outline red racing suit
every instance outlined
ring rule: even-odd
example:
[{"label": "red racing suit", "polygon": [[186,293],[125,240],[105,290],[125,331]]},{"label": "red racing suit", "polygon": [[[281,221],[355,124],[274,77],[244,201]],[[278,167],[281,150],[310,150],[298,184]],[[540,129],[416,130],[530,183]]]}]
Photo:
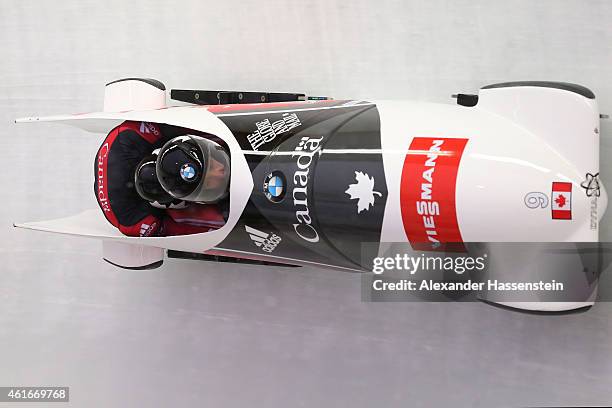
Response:
[{"label": "red racing suit", "polygon": [[224,219],[217,206],[194,204],[183,210],[164,210],[153,207],[150,203],[139,196],[134,185],[135,170],[140,161],[154,150],[162,146],[169,138],[163,137],[161,127],[154,123],[126,121],[112,130],[108,135],[97,152],[94,167],[95,178],[94,189],[98,203],[107,220],[125,235],[145,237],[149,236],[180,235],[199,233],[218,228],[224,224]]}]

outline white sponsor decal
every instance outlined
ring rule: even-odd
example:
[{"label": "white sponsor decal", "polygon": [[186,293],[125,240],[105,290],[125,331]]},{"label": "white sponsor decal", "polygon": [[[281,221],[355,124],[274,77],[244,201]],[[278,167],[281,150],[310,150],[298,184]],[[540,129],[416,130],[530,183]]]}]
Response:
[{"label": "white sponsor decal", "polygon": [[355,171],[355,178],[357,182],[356,184],[350,184],[345,193],[348,194],[351,200],[357,199],[357,212],[368,211],[370,207],[374,205],[375,199],[375,195],[382,198],[382,193],[374,191],[374,186],[375,180],[366,173],[359,171]]},{"label": "white sponsor decal", "polygon": [[249,235],[254,244],[259,247],[266,252],[271,253],[275,250],[278,245],[282,240],[281,237],[273,233],[266,233],[251,227],[245,225],[245,230]]},{"label": "white sponsor decal", "polygon": [[154,135],[159,136],[159,131],[158,131],[156,126],[153,124],[146,122],[141,122],[140,128],[140,132],[145,134],[149,133],[153,133]]},{"label": "white sponsor decal", "polygon": [[157,225],[157,222],[154,222],[150,225],[145,223],[141,224],[140,230],[139,233],[140,237],[147,237],[151,235],[155,229]]},{"label": "white sponsor decal", "polygon": [[319,235],[316,229],[312,225],[312,219],[309,212],[308,195],[308,190],[309,172],[312,161],[315,154],[321,154],[321,142],[324,137],[316,138],[302,137],[292,156],[297,158],[296,162],[298,170],[295,171],[293,177],[294,186],[292,192],[293,201],[297,223],[293,224],[294,230],[299,237],[309,242],[315,243],[319,241]]},{"label": "white sponsor decal", "polygon": [[271,123],[269,119],[257,122],[256,123],[257,130],[246,137],[254,150],[257,150],[265,144],[275,139],[279,135],[287,132],[302,125],[296,113],[284,113],[281,119]]},{"label": "white sponsor decal", "polygon": [[423,216],[423,226],[429,241],[435,244],[439,243],[438,235],[434,218],[440,214],[440,207],[438,201],[432,201],[432,190],[434,181],[433,177],[436,169],[437,159],[439,156],[444,140],[433,140],[427,155],[427,159],[423,166],[428,168],[422,172],[421,193],[421,200],[416,202],[417,209],[417,213]]},{"label": "white sponsor decal", "polygon": [[149,229],[151,225],[143,223],[140,228],[140,236],[144,236]]}]

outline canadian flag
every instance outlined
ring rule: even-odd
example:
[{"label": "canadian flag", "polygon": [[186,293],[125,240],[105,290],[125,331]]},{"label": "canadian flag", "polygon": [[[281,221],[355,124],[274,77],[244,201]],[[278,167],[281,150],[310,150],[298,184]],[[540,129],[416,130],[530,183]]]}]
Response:
[{"label": "canadian flag", "polygon": [[552,218],[556,219],[572,220],[571,211],[572,183],[566,182],[552,182],[552,201],[551,205],[552,211]]}]

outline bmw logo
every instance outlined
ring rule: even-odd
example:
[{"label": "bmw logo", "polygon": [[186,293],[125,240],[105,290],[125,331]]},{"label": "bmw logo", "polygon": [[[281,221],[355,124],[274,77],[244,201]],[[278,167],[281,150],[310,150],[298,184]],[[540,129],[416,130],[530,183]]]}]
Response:
[{"label": "bmw logo", "polygon": [[285,192],[285,178],[283,174],[279,171],[273,171],[266,176],[264,180],[263,187],[263,191],[265,196],[272,202],[280,202],[284,198]]},{"label": "bmw logo", "polygon": [[180,175],[182,179],[188,182],[192,182],[196,180],[197,178],[197,172],[195,167],[190,163],[187,163],[183,164],[180,170]]}]

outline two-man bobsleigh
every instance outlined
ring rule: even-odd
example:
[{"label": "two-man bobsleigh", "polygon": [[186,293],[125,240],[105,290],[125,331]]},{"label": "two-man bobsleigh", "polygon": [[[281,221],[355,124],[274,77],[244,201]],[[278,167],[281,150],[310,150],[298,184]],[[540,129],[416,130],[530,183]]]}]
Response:
[{"label": "two-man bobsleigh", "polygon": [[[369,272],[372,260],[363,258],[362,243],[405,242],[420,250],[426,243],[432,250],[444,243],[497,242],[598,242],[598,224],[607,206],[607,194],[599,182],[599,112],[593,92],[574,84],[547,82],[511,82],[482,87],[477,95],[458,95],[456,105],[401,101],[370,101],[309,99],[299,94],[284,94],[173,90],[171,98],[192,103],[168,108],[165,85],[155,80],[133,78],[107,83],[103,112],[16,120],[20,122],[57,121],[105,135],[123,125],[145,133],[152,128],[173,134],[158,145],[157,158],[170,148],[188,153],[189,148],[174,145],[195,140],[213,141],[203,148],[193,147],[193,160],[174,159],[170,176],[189,186],[166,191],[172,198],[198,209],[213,205],[223,209],[218,226],[201,230],[189,228],[166,234],[151,234],[150,224],[120,230],[105,219],[103,206],[65,219],[17,224],[24,228],[102,239],[104,258],[115,265],[133,269],[144,269],[161,265],[166,250],[184,254],[200,254],[296,265],[311,265]],[[210,160],[206,148],[221,152],[225,192],[206,196],[205,177],[197,177],[197,183],[188,184],[197,172],[205,172]],[[589,294],[583,301],[536,303],[512,306],[533,310],[570,310],[593,304],[596,286],[589,282]],[[149,164],[160,173],[160,160],[154,158]],[[127,181],[134,178],[135,164],[128,171]]]}]

